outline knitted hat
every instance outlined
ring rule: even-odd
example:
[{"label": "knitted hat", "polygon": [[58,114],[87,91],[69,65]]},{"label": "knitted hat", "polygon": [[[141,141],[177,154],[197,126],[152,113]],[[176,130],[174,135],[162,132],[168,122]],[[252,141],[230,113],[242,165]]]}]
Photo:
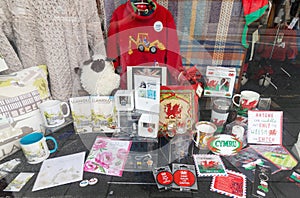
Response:
[{"label": "knitted hat", "polygon": [[242,0],[244,13],[245,17],[245,21],[246,21],[242,36],[242,45],[246,48],[250,47],[249,46],[247,43],[247,39],[248,25],[249,25],[258,19],[264,14],[268,7],[268,0]]}]

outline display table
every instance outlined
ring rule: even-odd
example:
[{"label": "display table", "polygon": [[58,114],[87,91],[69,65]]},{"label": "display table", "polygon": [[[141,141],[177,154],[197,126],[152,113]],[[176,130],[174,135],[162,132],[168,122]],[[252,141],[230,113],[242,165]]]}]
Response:
[{"label": "display table", "polygon": [[[100,197],[227,197],[210,191],[211,177],[198,177],[198,192],[179,192],[169,191],[159,192],[155,182],[151,171],[125,171],[122,177],[116,177],[93,173],[84,172],[83,179],[98,178],[99,182],[92,186],[80,187],[78,182],[63,185],[34,192],[32,192],[32,188],[39,171],[42,163],[35,165],[31,165],[27,163],[23,154],[21,150],[1,161],[3,163],[15,158],[20,158],[22,162],[7,177],[1,180],[0,184],[0,197],[10,196],[15,197]],[[97,134],[92,135],[83,139],[79,135],[74,133],[72,124],[65,127],[56,132],[51,134],[51,136],[55,137],[58,143],[58,151],[50,155],[50,158],[58,157],[85,151],[87,156]],[[269,197],[298,197],[300,185],[289,181],[288,178],[291,175],[292,171],[281,171],[271,176]],[[21,172],[29,172],[36,173],[21,190],[20,192],[3,192],[3,189]],[[160,151],[159,148],[157,153],[158,161],[158,165],[165,165],[169,162]],[[193,158],[189,155],[179,161],[182,163],[193,164]],[[252,183],[247,179],[247,197],[251,197]],[[227,169],[237,171],[224,157],[222,159]]]}]

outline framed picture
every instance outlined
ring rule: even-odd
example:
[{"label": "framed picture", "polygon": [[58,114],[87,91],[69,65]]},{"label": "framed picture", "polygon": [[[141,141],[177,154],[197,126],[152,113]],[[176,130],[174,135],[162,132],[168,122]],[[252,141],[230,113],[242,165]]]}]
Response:
[{"label": "framed picture", "polygon": [[151,66],[128,66],[127,69],[127,89],[130,90],[134,89],[135,88],[134,81],[134,76],[137,75],[153,77],[159,77],[161,85],[166,85],[167,79],[167,67]]},{"label": "framed picture", "polygon": [[178,125],[178,123],[187,123],[187,129],[192,128],[192,124],[198,120],[197,111],[198,113],[198,97],[195,92],[195,86],[161,86],[160,97],[160,112],[159,116],[160,118],[159,125],[159,129],[160,135],[168,135],[168,127]]}]

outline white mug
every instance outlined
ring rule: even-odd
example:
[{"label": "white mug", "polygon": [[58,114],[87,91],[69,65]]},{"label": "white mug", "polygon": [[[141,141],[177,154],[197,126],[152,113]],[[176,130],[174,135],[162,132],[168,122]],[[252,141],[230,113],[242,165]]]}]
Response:
[{"label": "white mug", "polygon": [[[26,135],[20,139],[20,145],[24,154],[27,159],[28,164],[36,164],[41,162],[48,158],[50,154],[56,151],[58,146],[56,141],[53,137],[49,136],[45,137],[42,133],[38,132],[34,132]],[[54,148],[50,151],[47,145],[46,140],[52,140],[54,144]]]},{"label": "white mug", "polygon": [[[69,116],[70,112],[70,110],[69,106],[66,102],[62,102],[58,100],[48,100],[38,105],[46,127],[56,127],[62,125],[65,121],[65,117]],[[62,109],[62,108],[65,104],[66,108],[67,113],[66,111],[65,115]]]},{"label": "white mug", "polygon": [[[233,104],[240,108],[240,110],[247,112],[249,110],[256,108],[257,105],[259,101],[260,95],[259,93],[252,91],[249,90],[245,90],[240,93],[242,94],[235,94],[232,99]],[[236,97],[239,97],[239,103],[236,103],[235,100]]]}]

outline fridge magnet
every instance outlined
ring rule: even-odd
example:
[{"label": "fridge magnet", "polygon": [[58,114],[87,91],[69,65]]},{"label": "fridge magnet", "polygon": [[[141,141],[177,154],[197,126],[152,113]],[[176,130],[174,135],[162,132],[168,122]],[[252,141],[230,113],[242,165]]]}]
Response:
[{"label": "fridge magnet", "polygon": [[293,172],[290,176],[290,178],[294,181],[298,183],[300,183],[300,174],[296,172]]},{"label": "fridge magnet", "polygon": [[167,67],[162,67],[158,66],[152,67],[154,66],[127,66],[127,89],[130,90],[135,88],[136,86],[135,82],[134,81],[134,77],[135,75],[139,75],[145,77],[153,77],[161,79],[159,80],[161,84],[162,85],[166,85],[167,79]]},{"label": "fridge magnet", "polygon": [[192,124],[197,120],[198,102],[198,97],[195,93],[193,86],[161,86],[160,98],[159,131],[163,135],[167,135],[168,130],[169,126],[173,126],[174,124],[176,129],[176,123],[181,122],[189,121],[186,128],[187,130],[192,128]]},{"label": "fridge magnet", "polygon": [[124,141],[116,139],[98,136],[95,141],[85,162],[84,167],[84,171],[109,175],[118,176],[122,176],[125,165],[127,158],[129,152],[131,147],[131,141]]},{"label": "fridge magnet", "polygon": [[215,97],[224,97],[231,98],[232,96],[235,82],[236,74],[236,69],[234,68],[223,67],[207,66],[206,73],[206,85],[204,88],[204,96]]},{"label": "fridge magnet", "polygon": [[207,176],[226,175],[227,175],[224,165],[220,157],[220,156],[209,154],[194,154],[193,157],[197,172],[198,177]]},{"label": "fridge magnet", "polygon": [[240,173],[235,172],[230,170],[226,170],[227,174],[227,176],[214,176],[212,182],[210,189],[211,191],[216,192],[220,194],[223,194],[230,197],[237,198],[246,198],[246,176]]},{"label": "fridge magnet", "polygon": [[237,138],[235,136],[224,134],[221,134],[214,136],[209,139],[207,145],[209,149],[210,150],[214,153],[216,154],[225,156],[226,155],[233,155],[237,153],[241,150],[243,145],[241,141]]}]

